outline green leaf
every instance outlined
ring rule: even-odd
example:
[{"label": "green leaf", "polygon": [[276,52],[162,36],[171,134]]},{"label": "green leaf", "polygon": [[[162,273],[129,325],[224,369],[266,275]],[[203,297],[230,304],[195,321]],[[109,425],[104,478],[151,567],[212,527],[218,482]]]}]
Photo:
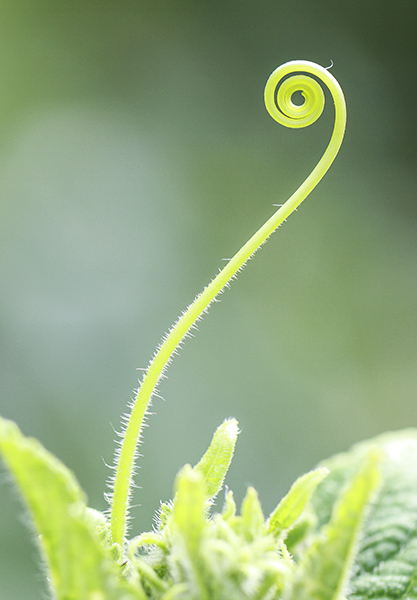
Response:
[{"label": "green leaf", "polygon": [[118,566],[112,559],[111,549],[101,540],[102,536],[95,528],[99,521],[104,525],[104,517],[99,519],[97,513],[87,511],[85,496],[72,473],[55,457],[51,454],[36,440],[23,436],[16,424],[0,417],[0,451],[5,464],[12,474],[18,489],[30,513],[39,536],[39,544],[49,569],[52,591],[59,600],[114,600],[129,599],[135,597],[127,592],[127,586],[118,580]]},{"label": "green leaf", "polygon": [[328,469],[322,467],[304,475],[295,481],[287,495],[280,501],[278,505],[269,518],[268,527],[268,531],[277,537],[281,536],[292,527],[298,520],[302,514],[313,492],[319,484],[328,475]]},{"label": "green leaf", "polygon": [[[370,442],[379,446],[385,454],[385,460],[383,466],[383,482],[367,520],[352,580],[350,600],[367,600],[371,598],[377,600],[417,600],[417,433],[415,429],[397,433],[383,435]],[[359,452],[366,450],[367,443],[358,447]]]},{"label": "green leaf", "polygon": [[190,465],[185,465],[178,475],[176,482],[176,494],[173,509],[173,520],[176,526],[183,538],[188,551],[191,554],[198,553],[202,532],[206,525],[205,497],[205,493],[202,476],[197,472],[192,469]]},{"label": "green leaf", "polygon": [[205,454],[194,468],[195,471],[201,474],[205,485],[207,497],[212,500],[221,489],[225,477],[233,456],[238,434],[238,422],[234,419],[229,419],[219,426],[215,432],[209,447]]},{"label": "green leaf", "polygon": [[377,452],[371,451],[368,455],[365,463],[349,483],[336,502],[329,522],[321,529],[303,555],[293,581],[288,600],[339,600],[344,592],[348,581],[364,519],[365,512],[380,480],[379,468],[380,456]]},{"label": "green leaf", "polygon": [[222,517],[224,521],[229,521],[235,519],[236,515],[236,509],[237,509],[232,490],[227,490],[224,506],[222,512]]},{"label": "green leaf", "polygon": [[417,600],[417,475],[417,429],[408,430],[385,434],[355,446],[347,453],[340,454],[323,462],[330,470],[330,475],[318,488],[312,499],[312,504],[320,524],[327,523],[333,505],[341,489],[371,448],[379,448],[384,458],[381,466],[382,482],[365,522],[350,584],[349,600]]},{"label": "green leaf", "polygon": [[245,497],[242,502],[241,511],[243,530],[247,539],[252,540],[262,536],[265,532],[264,517],[258,495],[256,491],[253,487],[249,487]]},{"label": "green leaf", "polygon": [[[200,552],[204,533],[207,526],[206,515],[206,492],[202,475],[189,465],[185,465],[178,475],[176,481],[176,493],[172,515],[175,538],[179,540],[181,547],[178,552],[178,556],[184,555],[184,549],[187,561],[181,560],[182,566],[188,561],[189,569],[188,577],[193,580],[201,598],[207,600],[208,594],[204,574],[204,567]],[[177,554],[174,548],[173,555]]]}]

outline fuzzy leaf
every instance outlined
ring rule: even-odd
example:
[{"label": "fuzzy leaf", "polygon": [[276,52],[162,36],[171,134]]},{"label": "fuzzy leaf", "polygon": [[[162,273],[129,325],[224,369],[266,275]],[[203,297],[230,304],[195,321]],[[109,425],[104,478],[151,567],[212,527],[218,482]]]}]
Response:
[{"label": "fuzzy leaf", "polygon": [[203,567],[201,559],[201,547],[204,530],[207,526],[205,505],[206,499],[205,489],[202,475],[194,470],[190,465],[185,465],[178,475],[176,481],[176,493],[172,515],[174,531],[179,535],[180,544],[184,547],[188,561],[189,569],[189,576],[193,579],[202,599],[208,599],[207,585],[204,580]]},{"label": "fuzzy leaf", "polygon": [[242,502],[241,511],[242,522],[244,531],[248,540],[252,540],[262,536],[265,530],[264,523],[264,517],[258,495],[256,491],[253,487],[249,487],[245,497]]},{"label": "fuzzy leaf", "polygon": [[5,464],[13,476],[18,489],[30,513],[39,536],[39,545],[49,568],[52,590],[59,600],[129,600],[134,597],[127,592],[124,583],[118,581],[117,565],[111,560],[111,551],[102,543],[93,523],[92,513],[87,512],[85,496],[74,476],[58,459],[48,452],[37,440],[24,437],[14,422],[0,418],[0,452]]},{"label": "fuzzy leaf", "polygon": [[325,462],[331,471],[329,478],[325,480],[318,490],[313,499],[317,514],[322,522],[327,521],[329,509],[339,488],[350,475],[352,468],[372,446],[380,448],[383,453],[384,459],[382,466],[382,483],[366,520],[350,585],[349,600],[417,600],[417,430],[410,430],[382,435],[374,439],[356,446],[350,452],[339,455]]},{"label": "fuzzy leaf", "polygon": [[178,475],[176,482],[176,493],[173,510],[173,520],[184,541],[189,553],[194,554],[198,553],[200,544],[201,534],[206,524],[205,515],[205,498],[203,482],[201,475],[193,470],[189,465],[185,465]]},{"label": "fuzzy leaf", "polygon": [[302,558],[294,580],[288,600],[339,600],[346,587],[355,555],[359,536],[364,519],[365,512],[371,498],[380,481],[379,470],[380,455],[374,451],[368,454],[365,464],[349,483],[347,489],[343,491],[336,503],[330,520],[317,535],[306,551]]},{"label": "fuzzy leaf", "polygon": [[233,456],[238,434],[238,422],[234,419],[230,419],[221,424],[214,433],[212,440],[208,449],[199,462],[194,468],[195,471],[201,474],[206,488],[207,497],[210,499],[214,498],[220,490]]},{"label": "fuzzy leaf", "polygon": [[328,475],[328,469],[322,467],[304,475],[295,481],[287,495],[280,501],[278,505],[269,518],[268,531],[278,537],[288,530],[296,523],[303,512],[313,492],[319,484]]}]

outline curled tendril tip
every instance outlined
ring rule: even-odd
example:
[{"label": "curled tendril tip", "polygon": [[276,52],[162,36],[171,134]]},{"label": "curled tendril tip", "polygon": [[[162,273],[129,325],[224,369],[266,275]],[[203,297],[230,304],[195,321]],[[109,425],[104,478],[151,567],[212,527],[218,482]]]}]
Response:
[{"label": "curled tendril tip", "polygon": [[[324,107],[325,97],[320,84],[325,84],[334,100],[335,116],[333,132],[329,143],[322,157],[309,176],[298,189],[258,230],[227,263],[223,268],[180,317],[159,346],[146,371],[131,410],[120,449],[117,455],[116,474],[114,480],[111,513],[111,531],[113,542],[123,545],[125,535],[129,495],[137,445],[147,408],[159,382],[167,366],[184,338],[220,292],[224,289],[256,251],[309,194],[322,178],[332,163],[341,145],[345,129],[346,119],[346,108],[343,93],[338,83],[327,69],[309,61],[291,61],[277,68],[268,79],[265,89],[265,104],[269,113],[279,123],[290,128],[301,128],[312,124],[321,116]],[[299,105],[292,100],[296,92],[301,92],[303,102]]]}]

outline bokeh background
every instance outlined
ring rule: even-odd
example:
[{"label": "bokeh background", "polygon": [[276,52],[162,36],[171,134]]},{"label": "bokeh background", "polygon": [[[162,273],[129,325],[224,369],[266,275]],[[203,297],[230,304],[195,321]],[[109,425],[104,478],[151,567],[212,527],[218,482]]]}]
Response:
[{"label": "bokeh background", "polygon": [[[272,204],[283,202],[315,165],[329,138],[333,118],[331,102],[320,122],[307,130],[285,130],[272,121],[263,107],[262,89],[271,71],[284,61],[301,58],[329,66],[344,88],[348,106],[348,129],[340,155],[322,184],[259,253],[200,324],[197,335],[186,342],[162,385],[146,430],[134,500],[132,535],[150,526],[159,501],[170,497],[175,474],[185,462],[197,462],[218,424],[233,414],[243,429],[227,482],[240,502],[248,484],[257,487],[266,513],[270,512],[295,477],[313,467],[321,459],[380,432],[417,425],[417,220],[416,1],[390,2],[386,0],[275,0],[79,1],[68,2],[0,0],[0,326],[0,414],[17,421],[26,434],[37,437],[75,472],[94,508],[105,509],[103,494],[113,455],[115,432],[138,379],[137,367],[145,367],[158,341],[184,307],[273,210]],[[45,599],[46,589],[25,513],[3,470],[0,485],[0,600]]]}]

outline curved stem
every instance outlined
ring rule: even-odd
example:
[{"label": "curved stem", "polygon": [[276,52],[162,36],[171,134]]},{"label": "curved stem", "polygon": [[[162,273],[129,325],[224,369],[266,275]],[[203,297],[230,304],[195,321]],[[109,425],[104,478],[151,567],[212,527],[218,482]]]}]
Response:
[{"label": "curved stem", "polygon": [[[322,81],[328,88],[333,98],[335,107],[335,119],[333,131],[330,141],[321,159],[310,175],[296,191],[243,246],[178,319],[155,353],[141,384],[133,405],[120,450],[114,483],[111,516],[111,529],[113,541],[122,545],[124,539],[130,487],[137,443],[144,417],[152,395],[163,373],[181,342],[192,327],[208,308],[211,303],[256,251],[291,213],[296,209],[320,181],[331,165],[341,145],[345,129],[346,119],[346,108],[343,93],[337,81],[326,69],[307,61],[292,61],[280,67],[270,76],[265,91],[265,103],[272,117],[290,127],[303,127],[315,121],[321,113],[322,107],[317,110],[317,103],[324,102],[324,97],[320,88],[314,78],[297,75],[291,78],[292,83],[287,86],[289,90],[280,114],[276,115],[275,88],[279,79],[291,73],[309,73]],[[291,97],[295,90],[301,90],[305,101],[301,107],[292,103]],[[317,98],[315,90],[304,88],[307,78],[320,89],[323,98]],[[315,113],[309,120],[304,116],[311,101],[315,106]],[[299,119],[298,123],[288,124],[287,119]],[[287,78],[284,83],[291,82]]]}]

